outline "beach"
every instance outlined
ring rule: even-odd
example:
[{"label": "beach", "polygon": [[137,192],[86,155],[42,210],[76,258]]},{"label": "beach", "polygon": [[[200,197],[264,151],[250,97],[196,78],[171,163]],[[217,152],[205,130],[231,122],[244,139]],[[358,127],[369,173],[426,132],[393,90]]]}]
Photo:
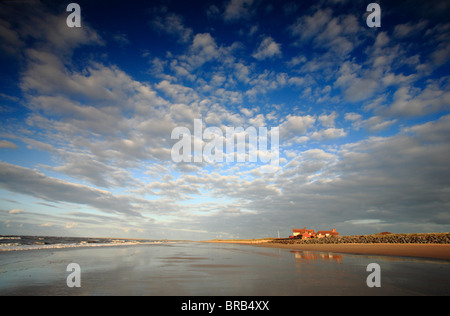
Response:
[{"label": "beach", "polygon": [[400,234],[349,236],[304,240],[300,239],[277,238],[230,240],[211,240],[206,242],[219,243],[229,243],[253,245],[257,246],[289,249],[303,251],[308,251],[331,252],[353,254],[393,256],[408,257],[427,258],[445,260],[450,260],[450,245],[449,241],[450,237],[449,233],[428,233],[426,234]]},{"label": "beach", "polygon": [[408,257],[427,258],[446,260],[450,260],[450,245],[446,244],[381,244],[377,243],[373,244],[284,244],[273,242],[264,242],[262,243],[257,243],[258,246],[291,249],[295,250],[329,252],[353,254],[392,256]]},{"label": "beach", "polygon": [[[441,259],[401,256],[363,254],[361,249],[323,248],[272,244],[261,241],[247,241],[234,242],[163,242],[151,244],[70,247],[64,248],[5,251],[0,252],[0,296],[16,295],[113,296],[117,295],[152,296],[290,296],[335,295],[355,296],[366,295],[450,295],[450,261]],[[381,288],[371,288],[366,284],[367,268],[370,263],[377,263],[381,268]],[[71,262],[80,265],[80,287],[68,287],[66,281],[70,273],[66,269]]]}]

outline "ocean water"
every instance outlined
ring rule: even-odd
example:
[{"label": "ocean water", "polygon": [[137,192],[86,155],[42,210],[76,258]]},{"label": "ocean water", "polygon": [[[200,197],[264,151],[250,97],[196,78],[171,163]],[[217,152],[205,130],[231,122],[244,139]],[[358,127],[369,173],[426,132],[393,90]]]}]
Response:
[{"label": "ocean water", "polygon": [[10,236],[0,235],[0,251],[32,250],[45,249],[66,248],[91,247],[125,245],[148,244],[163,242],[158,240],[138,239],[105,238],[77,237],[67,237],[45,236]]},{"label": "ocean water", "polygon": [[[134,245],[116,241],[83,243],[67,241],[64,248],[61,241],[31,250],[0,251],[0,295],[124,295],[173,296],[298,296],[321,295],[450,295],[450,261],[413,258],[372,256],[300,251],[233,244],[155,241],[136,241]],[[380,268],[380,287],[369,287],[366,281],[371,272],[366,269],[370,263],[377,263]],[[80,287],[68,287],[67,282],[72,270],[66,271],[69,263],[77,263],[80,268]]]}]

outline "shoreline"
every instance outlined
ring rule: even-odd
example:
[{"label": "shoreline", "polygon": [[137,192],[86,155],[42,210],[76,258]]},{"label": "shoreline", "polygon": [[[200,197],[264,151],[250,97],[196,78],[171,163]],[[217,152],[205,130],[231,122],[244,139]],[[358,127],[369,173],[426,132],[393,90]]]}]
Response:
[{"label": "shoreline", "polygon": [[214,240],[206,241],[204,242],[217,243],[243,244],[261,247],[278,248],[288,249],[302,251],[312,251],[370,255],[393,256],[404,257],[410,257],[434,259],[445,260],[450,261],[450,244],[422,244],[406,243],[402,244],[398,243],[353,243],[331,244],[284,244],[268,239],[262,239],[260,240]]}]

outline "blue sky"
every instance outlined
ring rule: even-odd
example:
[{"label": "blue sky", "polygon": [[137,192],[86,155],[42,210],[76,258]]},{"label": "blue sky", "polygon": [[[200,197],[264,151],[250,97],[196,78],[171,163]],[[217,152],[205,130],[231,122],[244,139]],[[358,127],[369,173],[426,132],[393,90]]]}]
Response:
[{"label": "blue sky", "polygon": [[[366,23],[368,1],[279,1],[257,0],[195,1],[132,1],[77,1],[81,8],[81,27],[69,28],[66,23],[68,1],[1,2],[0,7],[0,200],[0,234],[29,234],[187,239],[201,240],[213,238],[256,238],[290,234],[293,227],[309,227],[319,230],[335,228],[343,234],[362,234],[382,231],[403,232],[450,231],[450,175],[448,164],[450,153],[450,98],[449,79],[450,41],[449,4],[445,1],[420,2],[410,1],[381,2],[381,27],[370,28]],[[279,167],[267,173],[262,162],[176,163],[171,159],[171,132],[177,127],[188,127],[192,132],[194,119],[201,119],[205,127],[279,128]]]}]

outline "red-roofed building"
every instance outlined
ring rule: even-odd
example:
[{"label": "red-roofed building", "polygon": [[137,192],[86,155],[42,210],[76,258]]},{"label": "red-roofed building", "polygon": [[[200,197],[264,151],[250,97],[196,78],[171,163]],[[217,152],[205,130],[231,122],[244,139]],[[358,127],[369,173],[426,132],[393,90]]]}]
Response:
[{"label": "red-roofed building", "polygon": [[306,229],[306,227],[303,229],[293,229],[293,235],[289,237],[292,238],[300,238],[305,239],[313,237],[315,234],[314,230],[310,229]]},{"label": "red-roofed building", "polygon": [[331,231],[318,231],[317,234],[317,238],[329,237],[334,236],[339,236],[339,233],[335,231],[337,230],[333,228]]},{"label": "red-roofed building", "polygon": [[339,234],[334,228],[330,231],[318,231],[317,233],[312,229],[306,229],[306,227],[303,229],[293,229],[293,235],[289,236],[289,238],[299,238],[303,239],[316,238],[330,237],[335,236],[339,236]]}]

